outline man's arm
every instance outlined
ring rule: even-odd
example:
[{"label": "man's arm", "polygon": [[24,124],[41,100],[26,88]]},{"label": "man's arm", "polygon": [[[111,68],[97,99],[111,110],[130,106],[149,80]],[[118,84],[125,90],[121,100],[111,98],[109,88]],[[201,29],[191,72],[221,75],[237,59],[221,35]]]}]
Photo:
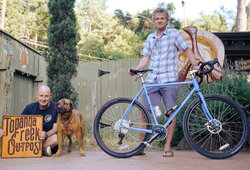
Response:
[{"label": "man's arm", "polygon": [[54,123],[52,129],[46,132],[44,131],[41,132],[41,138],[44,139],[49,137],[57,133],[57,125],[58,124]]},{"label": "man's arm", "polygon": [[[143,56],[140,61],[139,63],[135,69],[141,70],[142,69],[147,65],[149,61],[149,57],[145,56]],[[135,74],[130,72],[129,70],[129,74],[132,76],[136,75]]]},{"label": "man's arm", "polygon": [[187,47],[185,51],[184,51],[192,65],[194,69],[199,69],[198,65],[195,59],[195,55],[189,47],[188,48]]},{"label": "man's arm", "polygon": [[52,136],[52,135],[57,133],[57,125],[58,124],[54,123],[52,129],[46,132],[45,134],[49,135],[48,136],[48,137]]}]

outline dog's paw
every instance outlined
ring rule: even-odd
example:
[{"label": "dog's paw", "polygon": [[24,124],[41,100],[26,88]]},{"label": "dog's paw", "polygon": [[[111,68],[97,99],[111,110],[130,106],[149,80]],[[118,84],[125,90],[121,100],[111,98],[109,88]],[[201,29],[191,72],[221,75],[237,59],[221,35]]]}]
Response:
[{"label": "dog's paw", "polygon": [[51,156],[53,157],[59,157],[61,155],[56,153]]},{"label": "dog's paw", "polygon": [[80,156],[85,156],[85,153],[84,152],[80,152]]}]

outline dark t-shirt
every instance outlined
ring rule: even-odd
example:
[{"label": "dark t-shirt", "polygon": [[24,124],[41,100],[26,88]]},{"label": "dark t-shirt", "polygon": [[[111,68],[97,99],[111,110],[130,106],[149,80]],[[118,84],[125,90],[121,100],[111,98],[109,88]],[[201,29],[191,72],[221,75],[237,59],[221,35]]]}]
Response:
[{"label": "dark t-shirt", "polygon": [[32,103],[26,106],[21,115],[42,115],[43,117],[43,131],[47,132],[48,131],[52,129],[54,123],[58,122],[57,121],[56,104],[54,102],[50,101],[50,107],[45,110],[41,110],[38,102]]}]

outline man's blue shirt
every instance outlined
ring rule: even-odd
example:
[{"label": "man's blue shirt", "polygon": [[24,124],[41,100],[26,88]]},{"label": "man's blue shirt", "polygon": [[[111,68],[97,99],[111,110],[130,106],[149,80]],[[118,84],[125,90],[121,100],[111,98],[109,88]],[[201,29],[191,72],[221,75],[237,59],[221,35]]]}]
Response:
[{"label": "man's blue shirt", "polygon": [[52,129],[53,125],[53,124],[57,122],[57,116],[58,116],[56,112],[56,104],[54,102],[50,101],[50,105],[49,108],[45,109],[46,110],[41,110],[38,102],[30,103],[32,104],[27,105],[21,114],[22,115],[42,115],[43,117],[43,131],[47,132],[48,131]]},{"label": "man's blue shirt", "polygon": [[157,38],[157,33],[155,32],[149,35],[145,44],[144,48],[142,52],[142,55],[150,58],[150,60],[149,69],[153,69],[153,72],[149,72],[147,78],[146,77],[146,82],[151,83],[155,82],[154,81],[156,77],[158,81],[158,83],[163,83],[177,81],[178,79],[178,62],[179,50],[185,51],[188,46],[188,45],[178,30],[174,29],[170,29],[166,28],[166,29],[163,33],[160,38]]}]

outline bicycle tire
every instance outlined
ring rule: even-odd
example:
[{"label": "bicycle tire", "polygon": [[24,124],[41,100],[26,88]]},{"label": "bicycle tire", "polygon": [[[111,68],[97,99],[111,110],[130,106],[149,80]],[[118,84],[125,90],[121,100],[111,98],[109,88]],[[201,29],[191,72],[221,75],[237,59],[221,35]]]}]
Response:
[{"label": "bicycle tire", "polygon": [[190,104],[185,113],[183,119],[183,128],[186,139],[192,148],[202,155],[209,158],[214,159],[223,159],[228,158],[233,156],[241,150],[245,145],[248,139],[249,132],[248,131],[248,122],[246,114],[242,108],[234,101],[224,96],[218,95],[205,95],[204,97],[211,115],[219,126],[217,128],[213,127],[213,123],[209,123],[202,110],[201,105],[201,100],[197,99]]},{"label": "bicycle tire", "polygon": [[[119,158],[125,158],[130,157],[136,155],[145,148],[145,144],[140,141],[148,141],[150,137],[150,133],[141,132],[134,130],[129,130],[125,128],[119,128],[121,118],[123,114],[128,107],[131,103],[133,99],[127,98],[116,98],[109,101],[101,107],[96,116],[94,122],[94,135],[97,143],[102,150],[108,154],[114,157]],[[152,129],[151,120],[146,108],[142,104],[137,101],[135,101],[132,109],[127,117],[123,122],[123,126],[136,127],[140,127],[140,119],[142,115],[145,119],[147,123],[143,126],[148,129]],[[119,143],[122,136],[122,144]],[[143,139],[142,133],[146,134]],[[143,140],[140,140],[140,135],[142,136]]]}]

